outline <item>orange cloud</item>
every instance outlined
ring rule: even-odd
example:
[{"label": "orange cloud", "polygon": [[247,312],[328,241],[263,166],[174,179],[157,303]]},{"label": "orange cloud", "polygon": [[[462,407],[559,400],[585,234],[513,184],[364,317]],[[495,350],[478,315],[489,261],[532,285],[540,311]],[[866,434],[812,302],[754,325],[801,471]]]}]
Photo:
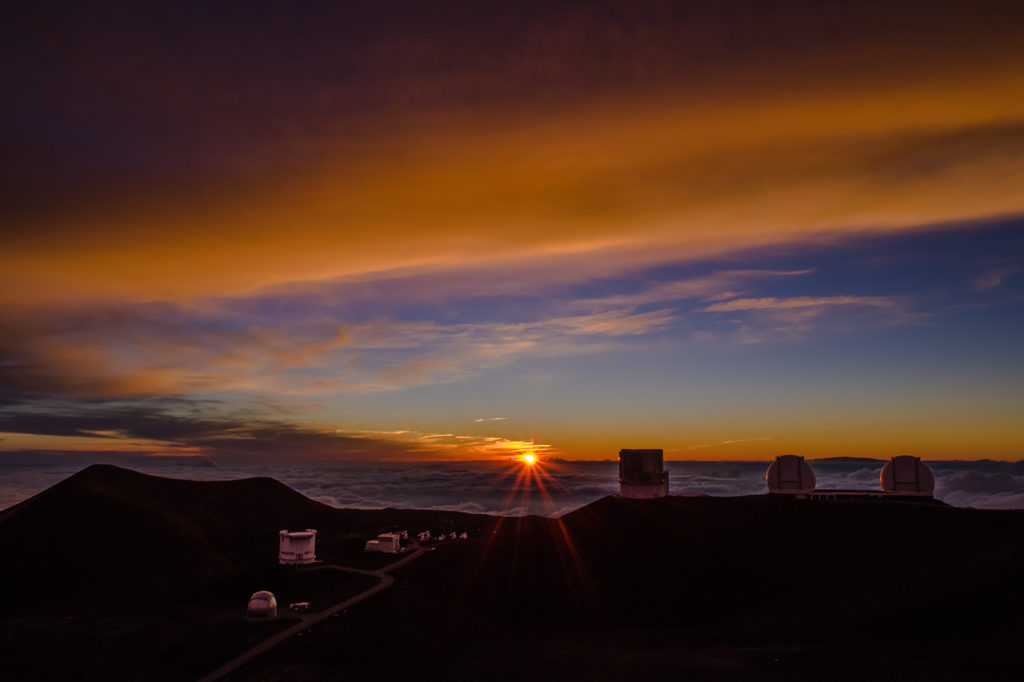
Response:
[{"label": "orange cloud", "polygon": [[408,133],[391,133],[359,143],[323,141],[321,158],[280,175],[269,160],[265,178],[149,192],[129,189],[115,201],[75,203],[20,214],[0,256],[0,296],[7,305],[93,295],[179,299],[208,294],[235,294],[285,282],[356,276],[396,268],[448,268],[454,263],[549,260],[585,255],[588,269],[605,272],[659,258],[685,258],[850,231],[886,230],[1023,212],[1024,168],[1024,68],[1006,67],[956,74],[931,73],[915,82],[823,84],[770,92],[751,90],[676,98],[659,92],[562,108],[542,117],[525,113],[508,120],[424,124]]}]

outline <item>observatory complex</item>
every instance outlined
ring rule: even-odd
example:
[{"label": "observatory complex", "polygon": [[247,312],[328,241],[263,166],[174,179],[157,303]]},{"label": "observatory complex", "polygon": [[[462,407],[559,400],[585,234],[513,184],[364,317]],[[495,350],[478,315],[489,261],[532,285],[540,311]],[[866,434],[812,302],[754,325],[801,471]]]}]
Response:
[{"label": "observatory complex", "polygon": [[770,465],[766,477],[769,494],[790,494],[799,499],[832,500],[866,498],[897,498],[914,497],[931,499],[934,495],[934,477],[928,466],[917,457],[909,456],[894,457],[883,466],[880,476],[880,490],[822,489],[816,488],[816,478],[812,468],[801,456],[783,455]]},{"label": "observatory complex", "polygon": [[315,543],[317,530],[307,528],[305,532],[290,532],[282,529],[279,534],[279,563],[285,565],[298,565],[315,563]]},{"label": "observatory complex", "polygon": [[638,499],[648,499],[669,496],[669,473],[664,470],[663,449],[621,449],[619,455],[619,469],[620,495],[625,498]]},{"label": "observatory complex", "polygon": [[[935,478],[928,466],[918,457],[898,456],[885,463],[880,475],[880,490],[818,488],[814,469],[802,456],[784,455],[777,457],[770,465],[765,476],[769,494],[792,496],[796,499],[828,500],[880,498],[896,499],[903,498],[934,498]],[[622,449],[619,453],[620,497],[634,499],[649,499],[669,496],[669,472],[664,470],[663,449]],[[396,551],[388,549],[371,548],[370,544],[377,545],[375,540],[367,545],[367,551]]]}]

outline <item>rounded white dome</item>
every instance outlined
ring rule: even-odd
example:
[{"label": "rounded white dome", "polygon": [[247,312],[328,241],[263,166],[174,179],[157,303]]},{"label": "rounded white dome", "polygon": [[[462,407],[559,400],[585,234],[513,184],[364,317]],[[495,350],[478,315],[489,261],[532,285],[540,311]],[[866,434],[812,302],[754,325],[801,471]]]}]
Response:
[{"label": "rounded white dome", "polygon": [[880,481],[883,491],[897,493],[918,494],[923,493],[930,494],[934,492],[935,482],[930,468],[917,457],[909,456],[897,456],[884,465],[880,477]]},{"label": "rounded white dome", "polygon": [[247,614],[248,618],[253,619],[275,619],[277,616],[277,603],[273,593],[266,591],[261,591],[256,593],[251,597],[248,605]]},{"label": "rounded white dome", "polygon": [[770,492],[774,493],[783,492],[787,493],[794,492],[808,492],[816,488],[816,478],[812,468],[801,456],[789,455],[778,456],[770,466],[766,475],[766,481]]}]

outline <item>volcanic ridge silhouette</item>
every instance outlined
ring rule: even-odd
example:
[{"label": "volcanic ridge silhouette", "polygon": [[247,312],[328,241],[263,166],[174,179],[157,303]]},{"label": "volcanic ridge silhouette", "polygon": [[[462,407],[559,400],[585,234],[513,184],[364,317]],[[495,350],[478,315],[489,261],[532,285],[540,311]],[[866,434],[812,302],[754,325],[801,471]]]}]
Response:
[{"label": "volcanic ridge silhouette", "polygon": [[[363,560],[362,542],[385,530],[467,531],[471,539],[448,543],[396,571],[399,584],[270,652],[229,677],[235,680],[347,679],[402,677],[413,664],[429,678],[478,679],[484,665],[490,679],[617,679],[636,673],[644,679],[673,679],[684,673],[691,679],[857,679],[868,674],[888,680],[924,672],[931,678],[1013,679],[1024,597],[1019,571],[1024,562],[1024,511],[959,510],[940,503],[806,501],[787,496],[675,497],[639,501],[609,496],[559,518],[506,518],[450,512],[409,510],[339,510],[313,501],[269,477],[215,483],[165,479],[98,464],[0,514],[0,546],[16,549],[16,559],[3,562],[0,576],[32,599],[11,602],[30,617],[35,609],[74,609],[76,604],[130,603],[141,614],[147,602],[180,598],[201,601],[240,576],[274,579],[278,529],[318,528],[318,557],[338,563]],[[71,679],[132,679],[109,674],[90,677],[88,655],[79,652]],[[244,611],[244,595],[226,608]]]}]

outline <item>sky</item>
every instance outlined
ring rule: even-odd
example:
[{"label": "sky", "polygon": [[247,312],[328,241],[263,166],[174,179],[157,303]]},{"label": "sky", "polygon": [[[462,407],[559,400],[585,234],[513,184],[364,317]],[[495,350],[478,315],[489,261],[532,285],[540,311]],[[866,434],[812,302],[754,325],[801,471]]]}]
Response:
[{"label": "sky", "polygon": [[[764,462],[787,452],[812,458],[918,456],[930,461],[1024,460],[1024,48],[1020,2],[563,2],[129,3],[34,2],[4,8],[0,30],[0,463],[78,466],[117,458],[194,457],[227,470],[447,461],[497,463],[529,453],[553,460],[611,460],[621,448],[664,448],[667,461]],[[444,496],[414,503],[460,504]]]}]

